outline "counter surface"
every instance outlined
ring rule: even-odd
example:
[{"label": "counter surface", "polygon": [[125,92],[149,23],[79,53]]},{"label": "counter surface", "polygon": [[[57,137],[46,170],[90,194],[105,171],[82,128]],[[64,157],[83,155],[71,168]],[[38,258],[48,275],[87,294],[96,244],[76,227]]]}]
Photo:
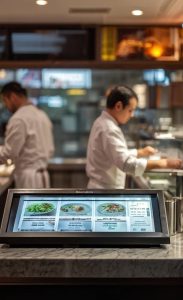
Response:
[{"label": "counter surface", "polygon": [[183,234],[179,234],[171,237],[171,244],[158,247],[144,248],[9,248],[5,245],[0,245],[0,278],[5,280],[7,278],[60,278],[65,279],[72,278],[76,279],[83,278],[100,278],[124,278],[128,279],[133,278],[169,278],[183,278]]}]

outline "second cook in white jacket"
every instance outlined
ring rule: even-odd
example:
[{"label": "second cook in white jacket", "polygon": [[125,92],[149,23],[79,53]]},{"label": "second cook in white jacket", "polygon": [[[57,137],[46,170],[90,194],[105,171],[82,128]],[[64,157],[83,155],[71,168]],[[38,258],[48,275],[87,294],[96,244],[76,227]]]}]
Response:
[{"label": "second cook in white jacket", "polygon": [[5,141],[3,146],[0,146],[0,163],[5,163],[7,159],[11,159],[15,165],[15,170],[14,175],[16,188],[50,188],[49,176],[47,169],[48,161],[54,152],[54,144],[52,132],[52,123],[44,112],[31,104],[28,100],[26,91],[19,83],[11,82],[4,86],[1,92],[3,100],[6,106],[13,114],[7,125],[5,136]]},{"label": "second cook in white jacket", "polygon": [[182,168],[182,161],[178,159],[170,159],[148,160],[147,157],[155,153],[157,150],[149,146],[141,149],[137,149],[129,150],[123,133],[119,125],[127,123],[132,116],[137,106],[138,100],[136,94],[129,88],[125,86],[120,86],[112,89],[107,98],[107,107],[96,120],[93,125],[90,133],[87,150],[87,158],[86,171],[89,178],[88,186],[86,187],[93,189],[125,188],[125,184],[126,172],[135,176],[141,176],[145,170],[156,168]]}]

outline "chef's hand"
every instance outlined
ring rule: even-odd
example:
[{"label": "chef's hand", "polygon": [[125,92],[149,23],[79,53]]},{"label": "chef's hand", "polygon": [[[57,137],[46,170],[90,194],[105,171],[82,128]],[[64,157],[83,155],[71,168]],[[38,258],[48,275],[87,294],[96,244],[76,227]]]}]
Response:
[{"label": "chef's hand", "polygon": [[162,165],[162,168],[179,169],[182,169],[183,167],[183,161],[180,159],[161,159],[160,161]]},{"label": "chef's hand", "polygon": [[139,157],[147,157],[153,155],[158,152],[158,150],[150,146],[147,146],[143,148],[137,150],[138,156]]}]

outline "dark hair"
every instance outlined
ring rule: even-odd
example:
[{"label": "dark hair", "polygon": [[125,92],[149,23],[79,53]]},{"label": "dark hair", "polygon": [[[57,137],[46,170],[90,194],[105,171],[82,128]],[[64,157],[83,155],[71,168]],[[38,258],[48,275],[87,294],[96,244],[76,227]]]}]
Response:
[{"label": "dark hair", "polygon": [[11,82],[10,82],[4,85],[1,90],[1,94],[5,96],[9,96],[12,92],[13,93],[23,96],[27,97],[27,93],[26,89],[25,89],[17,82],[13,81]]},{"label": "dark hair", "polygon": [[129,104],[129,100],[132,98],[136,98],[137,102],[138,100],[138,98],[135,92],[130,88],[126,86],[117,86],[113,88],[112,88],[107,98],[107,102],[106,104],[107,108],[113,108],[118,101],[121,101],[123,105],[123,107],[127,106]]}]

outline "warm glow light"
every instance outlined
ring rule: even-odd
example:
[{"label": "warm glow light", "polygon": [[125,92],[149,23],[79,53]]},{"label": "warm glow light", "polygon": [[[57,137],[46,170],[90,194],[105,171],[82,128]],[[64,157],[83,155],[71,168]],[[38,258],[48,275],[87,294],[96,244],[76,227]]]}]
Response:
[{"label": "warm glow light", "polygon": [[48,1],[44,0],[37,0],[36,3],[38,5],[47,5],[48,3]]},{"label": "warm glow light", "polygon": [[143,15],[143,11],[139,9],[135,9],[137,10],[133,10],[132,13],[131,11],[132,15],[136,16],[140,16]]},{"label": "warm glow light", "polygon": [[163,53],[163,48],[162,47],[158,45],[154,45],[149,51],[149,55],[150,55],[155,58],[161,57]]},{"label": "warm glow light", "polygon": [[4,69],[0,69],[0,79],[4,79],[6,76],[6,70]]},{"label": "warm glow light", "polygon": [[67,95],[74,96],[86,95],[86,91],[83,89],[70,89],[68,90],[67,91]]},{"label": "warm glow light", "polygon": [[164,50],[162,46],[160,44],[147,42],[146,44],[145,42],[145,53],[146,55],[151,57],[158,58],[162,56]]}]

